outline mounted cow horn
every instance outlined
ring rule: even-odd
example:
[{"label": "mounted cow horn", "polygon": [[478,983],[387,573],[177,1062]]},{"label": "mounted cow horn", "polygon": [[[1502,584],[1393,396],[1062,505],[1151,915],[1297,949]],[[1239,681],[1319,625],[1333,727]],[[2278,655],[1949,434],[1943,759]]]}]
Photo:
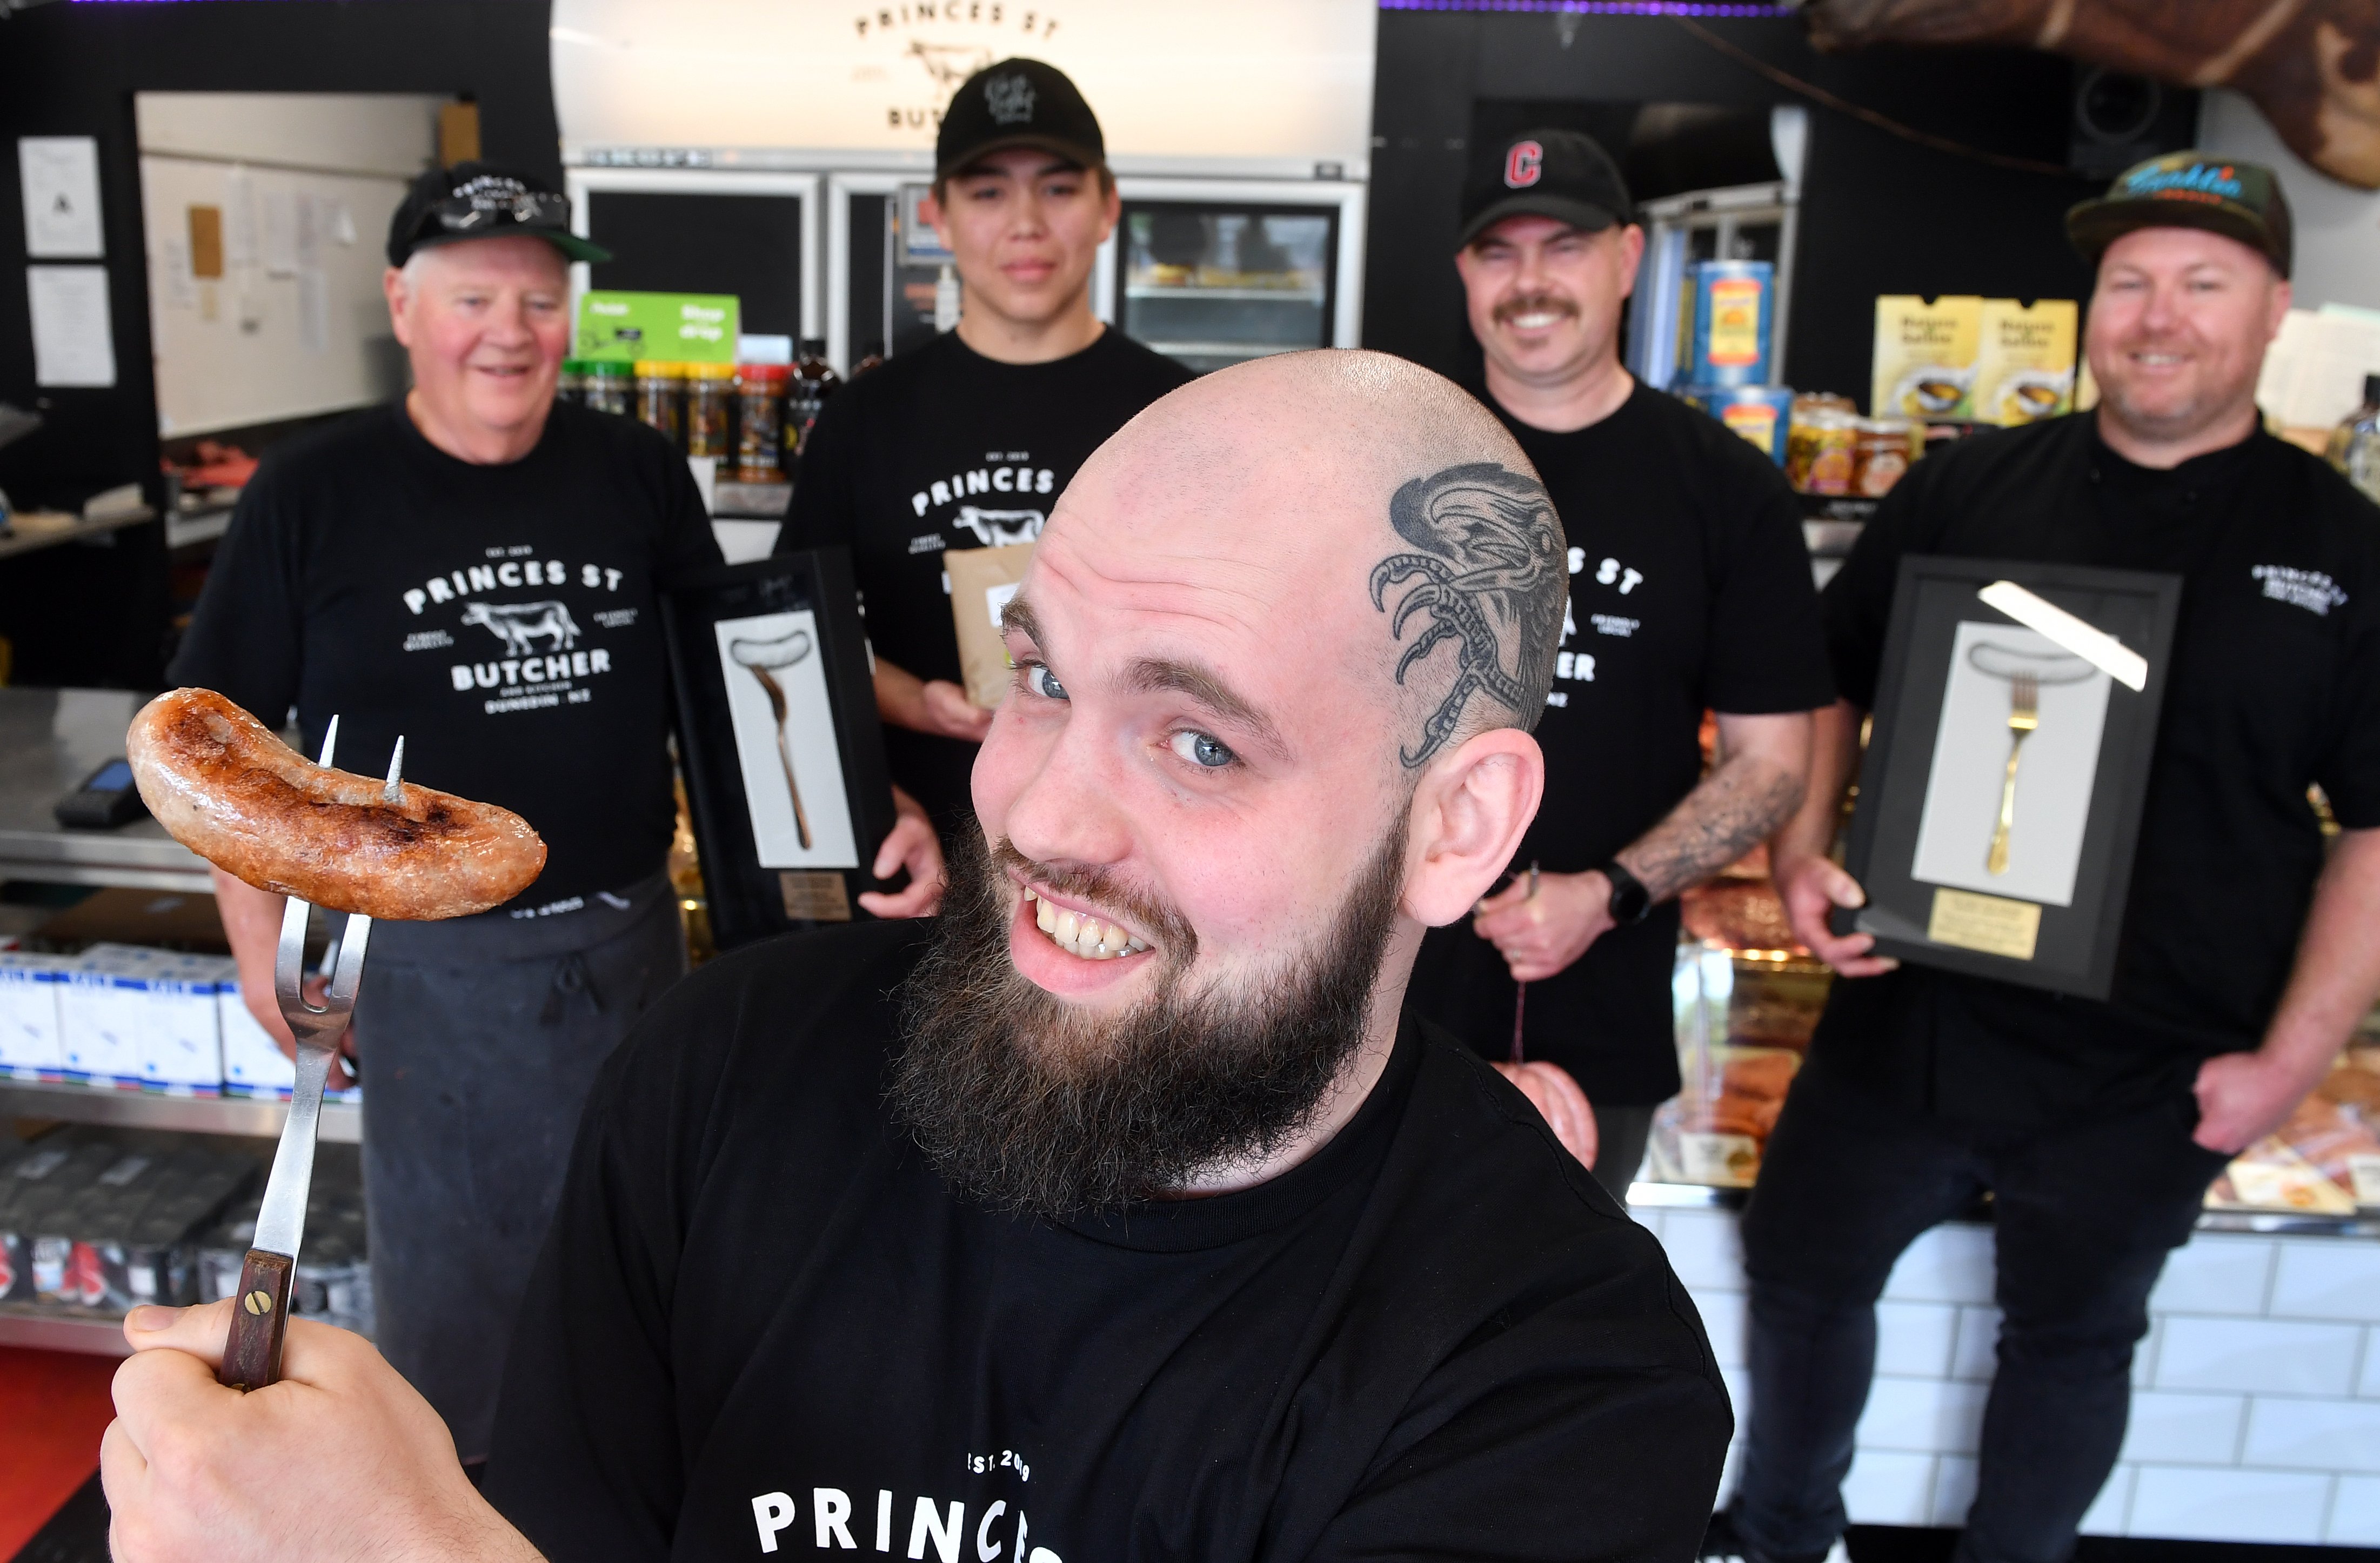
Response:
[{"label": "mounted cow horn", "polygon": [[1806,7],[1814,42],[1823,50],[1848,50],[1876,44],[2026,46],[2191,88],[2230,87],[2253,102],[2293,151],[2326,175],[2365,189],[2380,188],[2380,6],[2368,0],[1811,0]]}]

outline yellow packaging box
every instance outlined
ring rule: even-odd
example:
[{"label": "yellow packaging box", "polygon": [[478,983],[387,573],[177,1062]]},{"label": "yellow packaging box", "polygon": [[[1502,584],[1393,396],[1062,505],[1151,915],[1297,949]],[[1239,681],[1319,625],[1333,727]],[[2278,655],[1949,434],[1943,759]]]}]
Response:
[{"label": "yellow packaging box", "polygon": [[1974,418],[2002,425],[2022,424],[2066,413],[2074,407],[2078,308],[2073,300],[2043,299],[2029,308],[2013,299],[1985,299],[1982,305],[1979,346],[1972,401]]},{"label": "yellow packaging box", "polygon": [[1871,417],[1902,416],[1923,418],[1970,418],[1984,303],[1979,296],[1945,296],[1930,301],[1917,296],[1878,296],[1873,353]]}]

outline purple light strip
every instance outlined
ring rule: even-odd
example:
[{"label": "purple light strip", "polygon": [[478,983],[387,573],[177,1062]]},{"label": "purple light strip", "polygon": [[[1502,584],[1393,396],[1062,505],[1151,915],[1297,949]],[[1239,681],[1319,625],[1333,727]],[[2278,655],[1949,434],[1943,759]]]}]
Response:
[{"label": "purple light strip", "polygon": [[1378,0],[1379,9],[1453,12],[1488,11],[1641,16],[1680,16],[1730,18],[1767,18],[1791,15],[1799,6],[1786,3],[1729,3],[1725,0]]}]

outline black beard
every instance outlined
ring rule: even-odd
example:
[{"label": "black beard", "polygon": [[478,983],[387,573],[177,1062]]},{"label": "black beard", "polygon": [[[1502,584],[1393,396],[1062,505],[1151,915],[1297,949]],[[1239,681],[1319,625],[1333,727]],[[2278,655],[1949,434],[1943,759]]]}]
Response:
[{"label": "black beard", "polygon": [[[953,853],[935,939],[904,989],[904,1043],[887,1096],[892,1112],[954,1191],[994,1210],[1059,1218],[1183,1189],[1197,1172],[1269,1155],[1303,1131],[1364,1038],[1379,966],[1392,930],[1405,865],[1402,817],[1350,892],[1330,931],[1244,989],[1190,991],[1185,979],[1196,940],[1179,915],[1123,892],[1102,875],[1051,872],[1025,860],[1005,843]],[[1160,940],[1154,992],[1130,1010],[1106,1018],[1085,1014],[1027,980],[1014,965],[998,867],[1013,864],[1050,889],[1124,911]]]}]

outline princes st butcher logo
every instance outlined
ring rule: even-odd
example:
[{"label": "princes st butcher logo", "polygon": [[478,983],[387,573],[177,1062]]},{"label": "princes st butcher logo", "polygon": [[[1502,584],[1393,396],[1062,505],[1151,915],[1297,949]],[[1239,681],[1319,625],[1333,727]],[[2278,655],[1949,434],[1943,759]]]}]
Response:
[{"label": "princes st butcher logo", "polygon": [[[488,550],[497,563],[468,565],[433,577],[400,594],[411,615],[439,618],[432,611],[446,604],[462,604],[450,628],[423,629],[406,636],[405,650],[485,645],[474,631],[492,636],[500,654],[492,660],[452,663],[448,672],[454,692],[493,691],[481,700],[484,714],[492,715],[591,702],[594,691],[578,682],[613,671],[609,649],[580,645],[587,633],[560,597],[534,597],[514,601],[487,601],[483,593],[575,585],[584,590],[616,594],[625,576],[621,570],[589,563],[573,567],[561,560],[539,560],[528,545]],[[631,607],[596,611],[592,619],[600,628],[617,628],[634,622],[638,609]]]}]

